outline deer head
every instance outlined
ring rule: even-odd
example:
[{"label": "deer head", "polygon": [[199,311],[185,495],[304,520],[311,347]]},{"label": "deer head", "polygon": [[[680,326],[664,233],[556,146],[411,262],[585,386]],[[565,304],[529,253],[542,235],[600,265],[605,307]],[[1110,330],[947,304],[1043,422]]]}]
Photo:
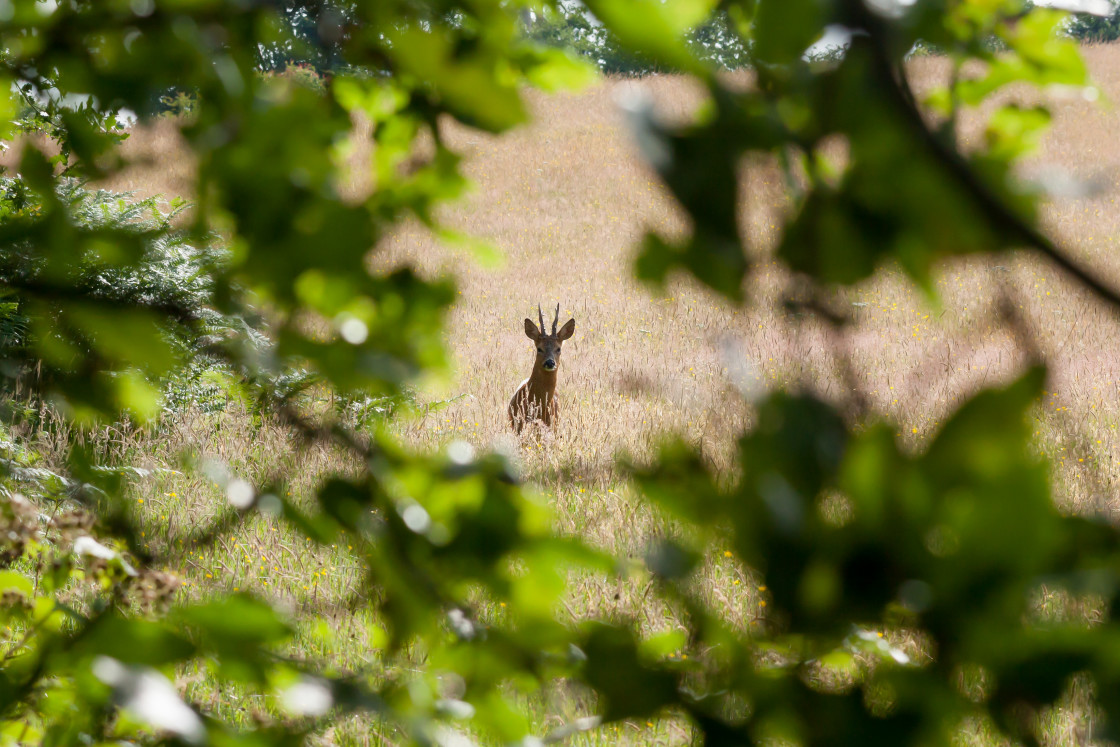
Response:
[{"label": "deer head", "polygon": [[575,326],[575,319],[571,319],[557,331],[557,326],[559,315],[559,303],[557,305],[551,334],[546,334],[543,313],[538,304],[539,329],[528,317],[524,321],[526,336],[536,344],[536,362],[534,371],[555,372],[559,366],[562,344],[574,334]]}]

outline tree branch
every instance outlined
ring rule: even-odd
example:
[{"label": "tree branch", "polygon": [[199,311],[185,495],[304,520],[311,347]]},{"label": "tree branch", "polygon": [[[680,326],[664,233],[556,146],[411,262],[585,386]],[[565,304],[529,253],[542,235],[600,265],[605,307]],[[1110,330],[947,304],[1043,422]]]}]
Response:
[{"label": "tree branch", "polygon": [[944,144],[927,126],[915,104],[907,95],[906,86],[895,76],[888,45],[888,31],[886,25],[857,0],[848,4],[848,9],[867,32],[878,81],[904,122],[913,132],[919,141],[949,172],[984,211],[996,226],[1025,245],[1044,255],[1106,303],[1120,312],[1120,292],[1104,283],[1088,270],[1082,267],[1049,237],[1022,217],[983,183],[960,153]]}]

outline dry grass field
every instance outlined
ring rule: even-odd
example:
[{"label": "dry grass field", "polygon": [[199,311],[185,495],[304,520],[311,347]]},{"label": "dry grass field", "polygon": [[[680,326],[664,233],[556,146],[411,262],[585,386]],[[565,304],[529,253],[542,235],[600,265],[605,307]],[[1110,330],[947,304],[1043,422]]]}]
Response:
[{"label": "dry grass field", "polygon": [[[648,601],[640,558],[651,539],[673,529],[636,495],[614,463],[620,453],[643,457],[666,431],[684,434],[730,473],[729,443],[751,420],[750,396],[778,387],[808,387],[836,399],[855,383],[875,411],[898,422],[899,437],[918,448],[962,398],[982,386],[1007,379],[1025,356],[993,310],[1003,287],[1051,368],[1051,381],[1037,411],[1037,449],[1055,462],[1056,497],[1065,511],[1115,511],[1114,486],[1120,478],[1120,321],[1034,256],[966,259],[938,268],[934,300],[889,268],[864,285],[837,293],[834,301],[856,320],[840,342],[812,323],[784,316],[778,303],[790,279],[766,256],[786,205],[778,171],[758,163],[744,173],[743,229],[759,249],[748,307],[735,310],[689,282],[679,282],[656,296],[631,279],[630,258],[645,229],[676,233],[684,223],[629,140],[618,97],[645,94],[667,118],[687,117],[700,98],[688,80],[665,78],[608,80],[581,94],[530,95],[535,123],[500,138],[454,129],[449,140],[465,153],[474,192],[444,215],[450,225],[496,244],[504,258],[498,267],[484,267],[462,251],[443,247],[418,228],[403,229],[373,261],[380,265],[408,262],[430,273],[452,273],[461,291],[446,333],[455,368],[447,379],[420,382],[418,400],[449,404],[392,425],[416,449],[439,449],[454,440],[507,451],[553,510],[556,527],[635,561],[625,578],[573,577],[562,615],[631,618],[650,633],[675,627],[672,613]],[[183,529],[223,510],[225,500],[214,480],[186,473],[167,473],[137,486],[135,498],[153,548],[168,553],[188,595],[251,589],[287,604],[301,631],[292,652],[349,671],[373,670],[378,663],[376,620],[343,604],[363,570],[346,547],[311,552],[305,539],[266,518],[256,519],[230,538],[203,550],[182,543]],[[1054,92],[1055,124],[1024,176],[1066,171],[1099,187],[1094,194],[1052,202],[1045,208],[1044,223],[1070,252],[1120,286],[1118,187],[1120,183],[1120,114],[1106,102],[1120,100],[1120,46],[1084,49],[1104,103]],[[295,453],[281,429],[260,425],[233,408],[218,419],[191,414],[167,423],[159,441],[128,438],[120,456],[145,466],[177,467],[184,449],[226,463],[238,476],[263,478],[279,467],[300,468],[291,494],[306,495],[336,455]],[[506,424],[505,405],[532,365],[532,347],[522,332],[522,318],[535,317],[537,304],[576,319],[576,335],[565,345],[560,375],[561,421],[551,433],[515,440]],[[192,167],[176,145],[173,122],[134,133],[126,148],[138,165],[110,186],[146,194],[190,194]],[[712,604],[744,627],[763,623],[766,611],[760,581],[714,546],[699,580]],[[691,736],[678,721],[667,719],[582,733],[574,744],[680,744]],[[590,712],[593,704],[559,686],[528,701],[538,734]],[[204,672],[188,673],[181,680],[191,697],[233,717],[268,719],[272,707],[210,693]],[[323,744],[392,744],[398,737],[391,726],[354,719],[321,736]],[[1075,692],[1044,724],[1050,744],[1071,744],[1083,732],[1080,696]],[[942,60],[914,60],[910,72],[918,91],[931,89],[946,73]],[[966,147],[982,137],[981,113],[963,119],[961,138]],[[960,744],[993,744],[985,724],[963,727]],[[845,350],[855,372],[854,383],[838,376],[836,350]],[[361,176],[346,188],[361,192]]]}]

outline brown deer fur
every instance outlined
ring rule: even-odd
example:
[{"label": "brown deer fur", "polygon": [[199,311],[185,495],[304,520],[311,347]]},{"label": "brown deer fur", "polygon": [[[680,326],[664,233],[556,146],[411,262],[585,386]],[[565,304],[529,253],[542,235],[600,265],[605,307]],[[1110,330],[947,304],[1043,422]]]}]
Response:
[{"label": "brown deer fur", "polygon": [[522,382],[509,404],[508,412],[511,425],[519,435],[526,425],[538,419],[547,427],[552,425],[558,414],[556,388],[562,343],[573,335],[575,328],[575,320],[571,319],[557,332],[559,309],[558,303],[551,334],[546,334],[543,313],[538,305],[539,329],[528,317],[524,321],[525,335],[534,342],[536,349],[536,358],[530,377]]}]

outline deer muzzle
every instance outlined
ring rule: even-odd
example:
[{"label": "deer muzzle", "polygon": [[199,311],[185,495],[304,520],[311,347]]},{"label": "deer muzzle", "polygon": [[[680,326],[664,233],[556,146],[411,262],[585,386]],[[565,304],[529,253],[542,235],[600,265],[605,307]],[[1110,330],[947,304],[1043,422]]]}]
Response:
[{"label": "deer muzzle", "polygon": [[550,358],[545,360],[542,365],[542,368],[546,371],[551,372],[556,370],[558,366],[557,362],[553,359]]}]

